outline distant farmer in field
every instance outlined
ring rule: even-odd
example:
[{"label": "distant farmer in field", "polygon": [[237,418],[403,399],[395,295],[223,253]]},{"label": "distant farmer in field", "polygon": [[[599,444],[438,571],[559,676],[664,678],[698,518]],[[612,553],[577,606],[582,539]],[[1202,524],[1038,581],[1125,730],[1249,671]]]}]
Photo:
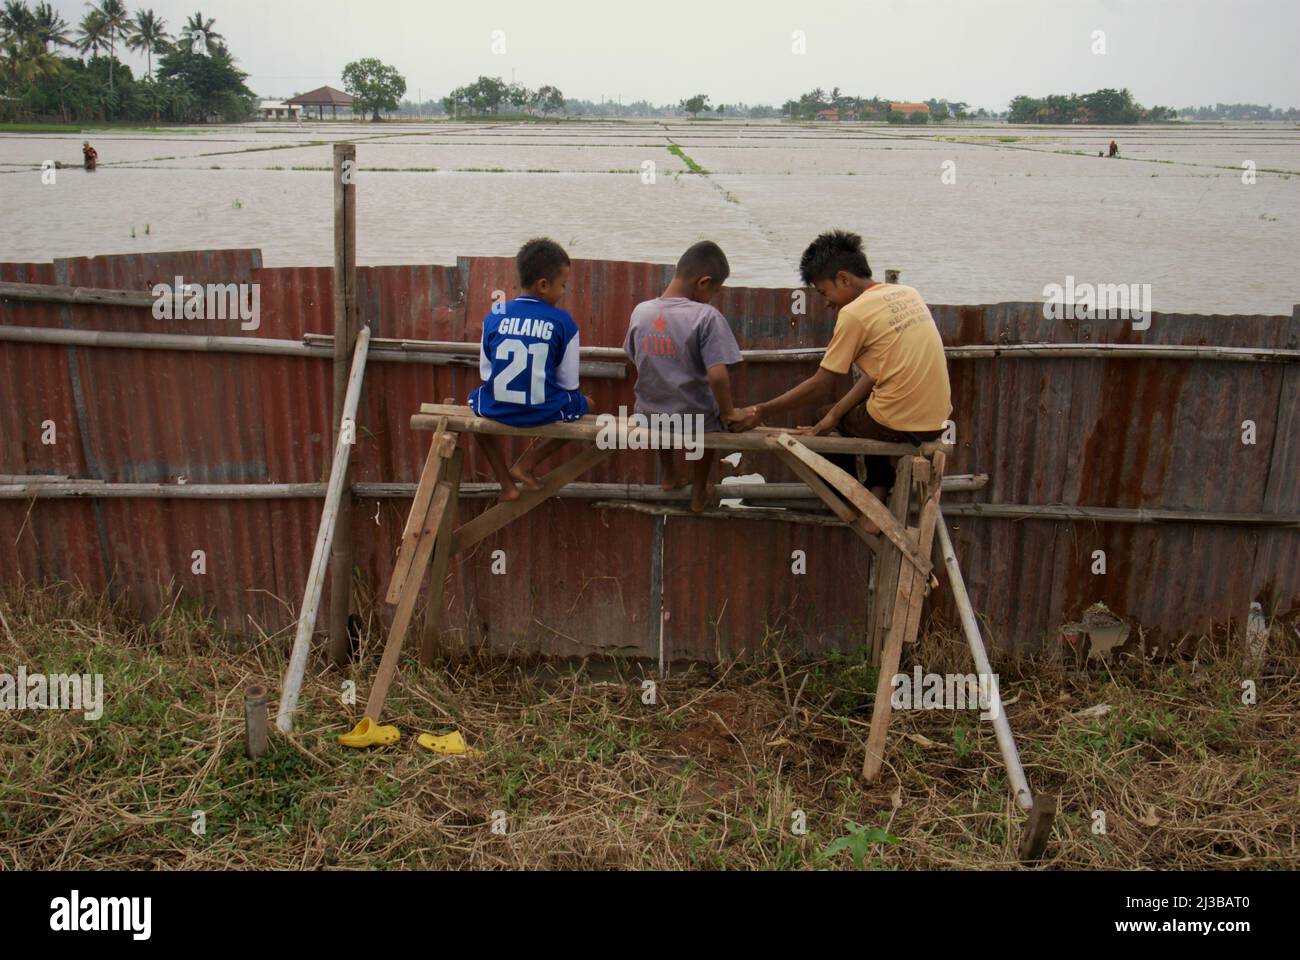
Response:
[{"label": "distant farmer in field", "polygon": [[1119,150],[1117,142],[1112,139],[1109,144],[1109,157],[1114,158],[1119,156]]},{"label": "distant farmer in field", "polygon": [[85,170],[92,171],[96,170],[98,156],[97,152],[87,141],[83,143],[83,162]]},{"label": "distant farmer in field", "polygon": [[[942,340],[929,309],[917,291],[911,287],[874,281],[858,235],[838,230],[822,234],[804,251],[800,266],[802,279],[838,309],[834,331],[817,373],[778,397],[737,411],[727,422],[731,430],[749,430],[777,414],[811,407],[831,400],[854,364],[862,371],[857,383],[833,405],[818,407],[818,422],[796,432],[813,436],[834,433],[864,439],[917,444],[938,438],[952,411],[949,381]],[[866,457],[867,487],[882,501],[894,482],[894,468],[887,457]]]}]

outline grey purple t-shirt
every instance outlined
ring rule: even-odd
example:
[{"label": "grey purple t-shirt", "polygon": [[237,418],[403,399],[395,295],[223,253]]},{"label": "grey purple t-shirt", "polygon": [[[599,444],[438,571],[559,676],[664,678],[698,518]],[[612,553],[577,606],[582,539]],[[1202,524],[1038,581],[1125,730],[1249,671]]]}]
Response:
[{"label": "grey purple t-shirt", "polygon": [[707,368],[720,364],[732,365],[742,362],[741,352],[726,318],[714,307],[682,297],[661,298],[641,303],[633,310],[624,348],[637,370],[635,411],[644,414],[702,414],[705,418],[705,430],[713,432],[722,430],[717,403],[707,379]]}]

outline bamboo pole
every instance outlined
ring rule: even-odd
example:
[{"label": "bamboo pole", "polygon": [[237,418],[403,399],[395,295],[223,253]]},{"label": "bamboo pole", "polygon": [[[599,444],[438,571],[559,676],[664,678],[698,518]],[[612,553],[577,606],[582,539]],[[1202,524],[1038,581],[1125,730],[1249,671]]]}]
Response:
[{"label": "bamboo pole", "polygon": [[[71,330],[59,328],[0,326],[0,342],[19,342],[71,346],[212,353],[224,353],[333,359],[333,338],[305,343],[295,340],[252,337],[171,334],[137,332]],[[391,348],[370,350],[368,362],[409,363],[478,369],[477,355],[460,357]],[[626,363],[583,361],[579,368],[580,376],[601,379],[627,379]]]},{"label": "bamboo pole", "polygon": [[[941,551],[953,596],[959,612],[965,636],[978,673],[991,678],[993,673],[947,527],[942,508],[939,512],[937,529]],[[1002,704],[1000,690],[993,689],[993,696],[996,701],[995,709],[991,708],[994,731],[1016,802],[1024,810],[1032,809],[1034,802],[1019,756],[1012,732]]]},{"label": "bamboo pole", "polygon": [[[349,452],[341,437],[335,448],[323,512],[305,590],[294,643],[283,684],[276,726],[284,732],[292,731],[292,714],[296,708],[306,667],[323,588],[327,562],[338,516],[338,506],[342,498]],[[366,361],[370,330],[366,327],[359,331],[342,413],[344,417],[354,418],[357,410]]]},{"label": "bamboo pole", "polygon": [[[101,480],[35,475],[0,475],[0,499],[60,499],[84,497],[111,499],[280,499],[324,497],[328,486],[324,483],[165,484],[135,482],[127,483],[108,483]],[[691,498],[690,489],[664,490],[657,484],[597,483],[579,481],[567,485],[556,495],[563,498],[664,502],[688,502]],[[802,483],[737,483],[718,485],[718,493],[722,498],[764,501],[817,500],[818,495]],[[417,484],[393,482],[358,482],[351,485],[354,496],[370,499],[409,498],[416,493]],[[988,484],[988,475],[958,475],[944,480],[944,492],[979,490]],[[462,483],[460,497],[476,499],[494,499],[500,495],[500,485],[494,482]]]},{"label": "bamboo pole", "polygon": [[[1043,343],[948,345],[943,349],[948,360],[965,360],[1003,358],[1067,359],[1072,358],[1205,360],[1218,361],[1300,363],[1300,350],[1279,348],[1168,344]],[[67,343],[77,345],[256,353],[333,357],[333,335],[309,333],[302,340],[69,330],[39,327],[0,327],[0,341]],[[0,299],[123,307],[152,308],[156,299],[149,293],[34,284],[0,283]],[[372,359],[390,362],[418,362],[438,365],[477,366],[479,343],[375,338]],[[742,359],[748,363],[798,363],[819,361],[825,357],[822,347],[742,350]],[[580,357],[593,365],[582,375],[620,378],[611,369],[628,364],[625,352],[619,347],[581,346]],[[196,341],[210,341],[210,346],[195,345]],[[36,334],[63,335],[43,338]],[[71,339],[84,335],[93,339]]]},{"label": "bamboo pole", "polygon": [[[67,499],[266,500],[325,497],[327,483],[180,484],[110,483],[100,480],[8,475],[0,478],[0,500]],[[1149,508],[1116,508],[1010,504],[948,503],[943,510],[947,516],[1133,524],[1187,523],[1278,528],[1300,527],[1300,514],[1229,513]],[[663,491],[658,485],[574,482],[561,489],[555,496],[566,499],[661,503],[689,502],[690,490]],[[741,484],[718,485],[718,495],[724,499],[741,499],[777,505],[784,501],[817,501],[817,495],[802,483]],[[368,499],[412,498],[417,485],[410,483],[360,482],[352,485],[353,496]],[[987,474],[945,476],[942,487],[943,493],[976,491],[988,485]],[[463,499],[496,499],[501,492],[498,483],[463,483],[460,494]],[[800,504],[799,509],[816,509],[816,504]]]},{"label": "bamboo pole", "polygon": [[348,620],[351,607],[353,548],[350,448],[340,448],[338,442],[345,418],[344,407],[349,378],[350,359],[354,351],[357,323],[356,286],[356,191],[355,184],[356,148],[353,143],[335,143],[333,147],[334,177],[334,263],[333,278],[334,310],[333,418],[335,450],[342,449],[344,460],[343,492],[339,500],[337,521],[330,559],[331,585],[327,628],[329,658],[337,667],[346,664],[349,655]]},{"label": "bamboo pole", "polygon": [[157,300],[149,291],[135,291],[12,282],[2,282],[0,286],[0,299],[69,304],[97,305],[119,307],[152,308]]}]

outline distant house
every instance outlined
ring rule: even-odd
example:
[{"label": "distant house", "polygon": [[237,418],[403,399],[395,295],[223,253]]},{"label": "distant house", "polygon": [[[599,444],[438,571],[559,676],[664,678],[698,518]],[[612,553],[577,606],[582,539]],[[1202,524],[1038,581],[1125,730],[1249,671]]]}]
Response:
[{"label": "distant house", "polygon": [[332,112],[332,118],[337,119],[337,111],[339,107],[351,109],[354,98],[350,95],[329,86],[324,86],[315,90],[294,97],[285,102],[289,105],[305,109],[309,115],[312,107],[317,108],[318,119],[323,119],[324,108],[329,107]]},{"label": "distant house", "polygon": [[264,100],[259,104],[259,109],[262,119],[268,120],[285,119],[294,119],[300,117],[302,106],[288,104],[284,101],[274,100]]},{"label": "distant house", "polygon": [[891,102],[890,107],[891,112],[903,114],[929,114],[929,108],[927,104],[923,102]]},{"label": "distant house", "polygon": [[820,121],[838,121],[840,118],[838,114],[835,110],[827,109],[816,112],[815,120]]}]

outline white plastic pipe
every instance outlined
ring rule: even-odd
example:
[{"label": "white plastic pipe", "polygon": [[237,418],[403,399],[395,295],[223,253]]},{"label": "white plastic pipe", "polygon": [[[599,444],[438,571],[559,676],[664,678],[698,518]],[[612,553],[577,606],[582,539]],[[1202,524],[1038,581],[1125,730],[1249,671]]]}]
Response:
[{"label": "white plastic pipe", "polygon": [[[956,557],[944,517],[940,509],[937,526],[944,563],[961,619],[964,632],[978,672],[986,677],[993,674],[975,616]],[[997,685],[990,684],[995,703],[988,704],[997,741],[1013,790],[1017,804],[1027,812],[1033,805],[1033,798],[1022,766]]]},{"label": "white plastic pipe", "polygon": [[[304,676],[324,584],[326,571],[351,451],[344,431],[340,431],[333,458],[322,516],[306,586],[294,643],[283,683],[277,719],[277,728],[286,733],[292,730],[292,715],[297,705]],[[362,327],[357,336],[342,414],[343,420],[355,422],[370,339],[370,327]]]}]

